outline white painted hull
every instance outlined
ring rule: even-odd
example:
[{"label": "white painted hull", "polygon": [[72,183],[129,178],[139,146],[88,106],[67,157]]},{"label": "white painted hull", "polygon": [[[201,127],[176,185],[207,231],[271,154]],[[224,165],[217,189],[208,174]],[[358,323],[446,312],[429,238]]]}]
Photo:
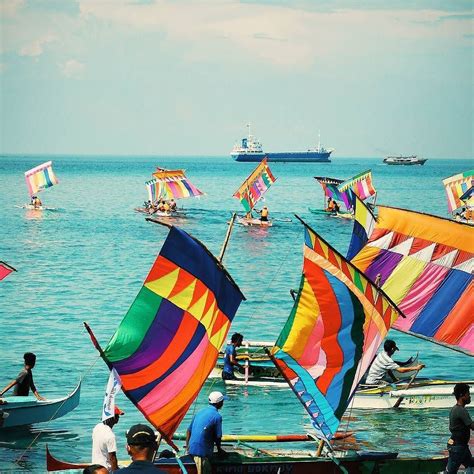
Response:
[{"label": "white painted hull", "polygon": [[238,217],[237,219],[237,223],[244,226],[268,227],[272,227],[272,222],[270,221],[261,221],[260,219],[254,218],[250,219],[243,217]]}]

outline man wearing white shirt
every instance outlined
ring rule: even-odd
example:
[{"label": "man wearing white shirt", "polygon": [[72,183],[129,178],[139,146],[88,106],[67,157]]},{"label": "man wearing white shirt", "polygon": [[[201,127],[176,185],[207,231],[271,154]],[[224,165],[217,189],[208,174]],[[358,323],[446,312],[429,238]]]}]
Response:
[{"label": "man wearing white shirt", "polygon": [[94,427],[92,434],[92,464],[99,464],[106,467],[110,471],[114,471],[118,469],[118,465],[116,453],[117,449],[115,435],[112,430],[113,426],[119,422],[119,417],[125,413],[115,406],[114,416],[99,423]]},{"label": "man wearing white shirt", "polygon": [[[401,373],[413,371],[418,371],[425,367],[423,364],[407,367],[402,367],[393,360],[392,357],[395,351],[399,350],[394,340],[385,340],[384,346],[384,350],[378,354],[371,366],[366,380],[366,384],[373,385],[378,385],[385,382],[394,382],[397,380],[388,380],[387,376],[390,371],[395,370]],[[393,373],[392,376],[394,378]]]}]

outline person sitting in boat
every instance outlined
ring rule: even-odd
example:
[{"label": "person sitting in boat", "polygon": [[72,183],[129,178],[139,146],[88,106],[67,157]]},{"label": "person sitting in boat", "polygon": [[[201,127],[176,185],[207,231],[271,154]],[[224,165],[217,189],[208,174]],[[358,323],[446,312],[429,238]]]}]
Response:
[{"label": "person sitting in boat", "polygon": [[117,448],[115,435],[112,430],[114,426],[118,423],[120,418],[125,413],[117,406],[115,406],[114,415],[102,421],[95,426],[92,433],[92,458],[91,462],[94,464],[99,464],[105,466],[110,471],[114,471],[118,469],[118,463],[116,454]]},{"label": "person sitting in boat", "polygon": [[335,203],[336,204],[335,200],[330,197],[328,197],[328,199],[327,208],[325,210],[328,212],[333,212],[334,208]]},{"label": "person sitting in boat", "polygon": [[268,220],[269,213],[268,208],[269,207],[265,206],[261,209],[263,210],[258,211],[256,211],[260,213],[260,221],[263,222],[267,222]]},{"label": "person sitting in boat", "polygon": [[366,381],[366,384],[371,385],[377,385],[385,383],[392,383],[398,380],[391,371],[396,370],[401,373],[413,371],[418,371],[424,368],[425,364],[421,364],[414,366],[403,367],[396,363],[392,358],[395,351],[399,350],[394,340],[386,340],[384,344],[384,351],[379,353],[370,367]]},{"label": "person sitting in boat", "polygon": [[331,211],[335,214],[339,213],[340,211],[340,207],[337,202],[333,200],[333,211]]},{"label": "person sitting in boat", "polygon": [[211,474],[212,468],[209,458],[213,455],[215,443],[219,455],[224,455],[227,453],[221,448],[222,428],[222,417],[218,412],[222,407],[226,398],[220,391],[214,391],[209,394],[209,405],[198,412],[193,418],[187,430],[186,437],[186,450],[194,459],[197,470],[197,474]]},{"label": "person sitting in boat", "polygon": [[35,195],[36,196],[32,196],[30,205],[31,204],[34,208],[40,208],[42,205],[42,203],[40,199]]},{"label": "person sitting in boat", "polygon": [[243,370],[243,366],[237,362],[237,358],[236,349],[242,345],[243,335],[239,333],[234,333],[231,338],[231,342],[226,346],[224,358],[224,365],[222,373],[222,380],[232,380],[236,379],[234,372],[234,368],[236,367]]},{"label": "person sitting in boat", "polygon": [[14,396],[28,396],[30,388],[35,396],[38,400],[46,400],[38,392],[34,383],[33,378],[32,369],[34,368],[36,361],[36,355],[30,352],[24,353],[24,367],[16,378],[9,384],[0,392],[0,397],[14,386]]},{"label": "person sitting in boat", "polygon": [[136,424],[129,429],[126,436],[127,444],[127,451],[133,462],[128,467],[120,469],[116,472],[125,474],[126,473],[132,473],[130,474],[141,472],[147,474],[165,474],[163,470],[157,468],[153,462],[155,458],[158,448],[158,444],[155,433],[150,426],[143,424]]},{"label": "person sitting in boat", "polygon": [[169,203],[169,207],[171,212],[175,212],[177,209],[177,204],[176,202],[172,197]]},{"label": "person sitting in boat", "polygon": [[456,473],[462,464],[467,469],[474,467],[474,461],[469,448],[470,435],[470,431],[474,429],[474,424],[468,411],[465,407],[471,402],[470,391],[470,387],[465,383],[457,383],[454,387],[453,393],[456,399],[456,405],[451,409],[449,417],[449,429],[451,433],[451,437],[448,441],[447,445],[449,456],[446,470],[447,474]]}]

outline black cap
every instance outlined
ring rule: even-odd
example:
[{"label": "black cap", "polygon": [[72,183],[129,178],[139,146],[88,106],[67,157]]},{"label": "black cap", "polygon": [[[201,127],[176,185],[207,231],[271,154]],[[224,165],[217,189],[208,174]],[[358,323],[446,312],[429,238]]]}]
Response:
[{"label": "black cap", "polygon": [[391,350],[395,350],[395,351],[399,350],[394,340],[386,340],[384,343],[384,350],[387,352]]},{"label": "black cap", "polygon": [[128,445],[152,446],[157,444],[155,433],[152,428],[146,425],[142,424],[133,425],[128,431],[126,436]]}]

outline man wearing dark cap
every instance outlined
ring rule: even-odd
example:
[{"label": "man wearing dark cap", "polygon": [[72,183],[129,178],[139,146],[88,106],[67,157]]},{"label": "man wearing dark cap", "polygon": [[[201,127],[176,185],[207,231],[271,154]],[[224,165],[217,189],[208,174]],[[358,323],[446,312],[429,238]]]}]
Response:
[{"label": "man wearing dark cap", "polygon": [[117,406],[115,406],[114,415],[97,424],[94,428],[92,434],[92,464],[99,464],[105,466],[110,471],[117,470],[118,468],[117,455],[116,457],[117,448],[115,435],[112,430],[115,425],[119,422],[119,418],[125,413]]},{"label": "man wearing dark cap", "polygon": [[[366,383],[370,385],[378,385],[385,382],[397,382],[391,371],[396,370],[401,373],[413,371],[418,371],[424,368],[426,366],[422,364],[414,366],[402,367],[393,360],[392,357],[395,351],[399,350],[394,340],[387,339],[384,344],[384,350],[378,354],[371,366],[366,381]],[[391,374],[392,380],[388,380],[388,374]]]},{"label": "man wearing dark cap", "polygon": [[470,435],[470,431],[474,429],[474,424],[466,407],[471,402],[470,391],[470,387],[465,383],[457,383],[454,388],[453,393],[456,398],[456,404],[451,410],[449,418],[449,429],[451,433],[451,437],[448,441],[448,449],[449,457],[446,472],[449,474],[457,473],[462,464],[466,469],[474,467],[474,463],[472,455],[469,448]]},{"label": "man wearing dark cap", "polygon": [[128,467],[120,469],[116,472],[124,473],[128,473],[132,474],[138,472],[149,474],[165,474],[164,472],[156,467],[153,462],[155,456],[158,448],[158,445],[155,434],[152,428],[143,424],[138,424],[132,426],[128,431],[126,436],[127,442],[127,451],[132,459],[132,463]]},{"label": "man wearing dark cap", "polygon": [[222,407],[226,398],[220,391],[214,391],[209,394],[209,405],[205,408],[199,411],[193,418],[188,428],[186,435],[186,447],[189,454],[193,456],[197,470],[197,474],[210,474],[212,469],[209,458],[212,456],[215,444],[219,454],[225,454],[221,447],[222,429],[222,417],[218,412]]},{"label": "man wearing dark cap", "polygon": [[28,396],[30,387],[35,397],[39,400],[45,400],[37,391],[33,379],[32,369],[34,368],[36,361],[36,355],[30,352],[24,353],[24,367],[15,380],[14,380],[8,385],[0,392],[0,397],[14,386],[14,396]]}]

